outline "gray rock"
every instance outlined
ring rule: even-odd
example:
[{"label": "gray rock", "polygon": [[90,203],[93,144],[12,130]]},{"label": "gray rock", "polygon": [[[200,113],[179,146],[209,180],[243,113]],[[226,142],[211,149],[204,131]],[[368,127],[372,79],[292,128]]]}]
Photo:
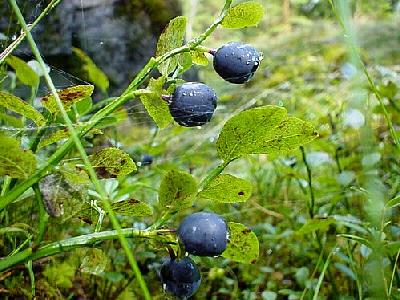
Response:
[{"label": "gray rock", "polygon": [[[110,95],[116,95],[121,91],[154,53],[158,37],[170,19],[181,13],[178,0],[158,0],[152,1],[130,0],[69,0],[64,1],[42,21],[33,31],[33,35],[38,44],[42,54],[51,65],[79,77],[84,76],[77,71],[77,67],[72,55],[72,47],[78,47],[91,57],[98,67],[104,71],[110,80]],[[8,41],[0,40],[0,51],[9,44],[13,36],[19,36],[20,29],[8,6],[7,1],[1,1],[0,8],[0,33],[8,37]],[[18,3],[21,7],[27,22],[31,23],[47,5],[48,1],[33,1],[19,0]],[[27,44],[23,43],[18,48],[15,54],[31,56],[31,52]]]}]

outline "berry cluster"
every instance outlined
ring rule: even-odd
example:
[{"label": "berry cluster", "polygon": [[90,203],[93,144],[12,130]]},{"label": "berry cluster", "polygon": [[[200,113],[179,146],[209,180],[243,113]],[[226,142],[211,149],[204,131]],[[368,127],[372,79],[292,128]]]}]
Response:
[{"label": "berry cluster", "polygon": [[[201,83],[192,82],[188,82],[177,86],[172,96],[169,101],[169,108],[172,116],[179,125],[188,127],[199,126],[203,125],[210,121],[217,106],[217,97],[213,89],[206,85]],[[238,84],[243,84],[251,79],[258,67],[262,58],[260,54],[255,48],[250,45],[237,42],[231,42],[224,45],[215,51],[210,51],[214,56],[213,66],[216,72],[225,80],[231,83]]]},{"label": "berry cluster", "polygon": [[[180,225],[177,232],[180,241],[183,245],[186,253],[198,256],[218,256],[225,251],[228,241],[228,228],[224,219],[215,213],[198,212],[187,216]],[[190,127],[203,125],[210,121],[217,106],[217,97],[213,89],[204,84],[195,82],[188,82],[177,86],[172,96],[167,98],[169,103],[169,109],[175,121],[182,126]],[[236,84],[242,84],[251,79],[260,64],[261,58],[260,53],[250,45],[237,42],[231,42],[210,53],[214,55],[213,65],[215,70],[224,80]],[[179,260],[172,251],[170,257],[161,265],[160,276],[165,291],[177,297],[187,298],[193,295],[199,287],[201,282],[201,275],[194,261],[187,256]]]},{"label": "berry cluster", "polygon": [[[226,222],[222,217],[213,213],[199,212],[187,216],[181,223],[178,229],[178,236],[183,245],[187,253],[198,256],[217,256],[223,253],[227,246],[229,236]],[[190,297],[196,292],[200,285],[201,281],[201,275],[196,265],[193,260],[186,256],[181,259],[177,259],[174,255],[165,261],[161,267],[160,276],[165,291],[177,297],[184,298]]]}]

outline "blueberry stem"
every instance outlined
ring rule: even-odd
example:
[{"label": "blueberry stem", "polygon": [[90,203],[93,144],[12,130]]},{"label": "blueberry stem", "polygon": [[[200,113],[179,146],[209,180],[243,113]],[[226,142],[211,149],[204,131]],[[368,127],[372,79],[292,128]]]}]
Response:
[{"label": "blueberry stem", "polygon": [[208,52],[210,54],[214,56],[215,56],[215,55],[217,51],[218,50],[213,49],[209,49]]},{"label": "blueberry stem", "polygon": [[174,260],[175,260],[176,256],[176,255],[173,249],[170,245],[166,245],[171,261]]},{"label": "blueberry stem", "polygon": [[172,100],[172,96],[170,95],[163,95],[161,96],[162,100],[167,101],[165,102],[170,103]]}]

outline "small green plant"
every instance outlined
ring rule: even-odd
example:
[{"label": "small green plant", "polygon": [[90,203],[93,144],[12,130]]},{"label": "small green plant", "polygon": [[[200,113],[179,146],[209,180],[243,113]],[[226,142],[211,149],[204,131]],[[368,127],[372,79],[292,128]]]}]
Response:
[{"label": "small green plant", "polygon": [[[154,206],[163,207],[161,213],[154,215],[155,209],[150,204],[130,197],[129,192],[121,191],[113,178],[121,179],[137,171],[138,167],[127,152],[117,147],[107,147],[87,155],[91,139],[112,123],[125,103],[139,98],[159,129],[169,126],[173,120],[185,127],[201,126],[211,121],[217,104],[217,97],[212,88],[200,83],[186,83],[179,77],[194,64],[203,65],[208,53],[214,54],[214,69],[223,78],[232,83],[241,84],[251,79],[261,62],[261,54],[251,46],[237,42],[226,44],[215,52],[202,45],[219,25],[231,29],[257,25],[263,16],[263,8],[258,2],[248,1],[232,7],[232,0],[226,0],[220,14],[204,33],[183,45],[187,18],[179,17],[172,20],[159,38],[156,55],[143,68],[119,97],[93,104],[91,98],[94,88],[90,85],[79,85],[56,91],[36,45],[15,1],[9,0],[11,5],[38,61],[51,93],[40,100],[44,110],[38,110],[33,103],[40,78],[24,61],[8,54],[5,62],[14,69],[20,82],[31,87],[32,92],[31,101],[25,101],[6,91],[0,91],[0,104],[11,121],[9,125],[14,127],[20,121],[14,114],[22,115],[23,126],[33,121],[34,127],[27,142],[21,143],[21,135],[10,136],[2,132],[0,150],[0,174],[3,178],[0,202],[1,219],[5,220],[8,211],[15,202],[34,197],[39,216],[37,231],[9,255],[0,260],[0,273],[24,262],[28,265],[43,258],[84,247],[98,247],[101,241],[119,239],[145,298],[152,298],[126,238],[147,239],[157,248],[167,249],[170,257],[161,268],[161,279],[167,291],[178,297],[189,297],[195,293],[201,281],[196,265],[185,253],[202,256],[220,256],[242,263],[254,263],[259,256],[259,243],[255,234],[243,224],[226,221],[217,215],[206,212],[192,214],[184,220],[178,230],[166,227],[178,213],[193,207],[199,200],[217,203],[230,203],[245,202],[251,195],[253,183],[224,172],[228,165],[244,156],[252,154],[265,154],[274,155],[288,153],[314,140],[318,135],[311,123],[287,115],[286,109],[278,106],[266,105],[245,110],[231,117],[224,125],[215,144],[220,161],[219,166],[210,170],[200,181],[189,173],[171,168],[163,175],[158,191],[158,203]],[[66,221],[77,218],[94,225],[93,232],[56,241],[45,240],[48,218],[60,218]],[[121,216],[152,217],[154,222],[147,228],[141,229],[121,226]],[[104,270],[103,265],[90,266],[90,259],[85,259],[82,270]],[[92,257],[96,261],[105,256],[100,249],[86,253],[86,257]],[[103,222],[108,218],[115,230],[102,230]],[[78,163],[71,159],[75,147],[79,154]],[[151,164],[150,156],[142,160],[141,166]],[[188,278],[181,275],[189,269],[194,273]],[[155,69],[162,74],[156,78],[150,78]],[[100,90],[106,90],[109,84],[102,84]],[[146,83],[147,89],[139,89]]]}]

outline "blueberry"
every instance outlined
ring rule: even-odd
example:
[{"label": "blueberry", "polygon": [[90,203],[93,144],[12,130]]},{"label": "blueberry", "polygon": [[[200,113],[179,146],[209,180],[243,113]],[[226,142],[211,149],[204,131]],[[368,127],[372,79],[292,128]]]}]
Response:
[{"label": "blueberry", "polygon": [[150,155],[146,154],[142,156],[141,162],[141,166],[150,165],[153,163],[153,157]]},{"label": "blueberry", "polygon": [[201,256],[216,256],[221,254],[226,249],[228,238],[228,229],[225,220],[217,214],[204,212],[200,212],[187,216],[181,223],[177,232],[180,239],[184,245],[187,252],[194,255]]},{"label": "blueberry", "polygon": [[241,84],[246,82],[252,78],[260,63],[261,59],[260,54],[255,48],[250,45],[237,42],[231,42],[224,45],[217,50],[215,54],[213,63],[215,71],[224,79],[229,82],[236,84]]},{"label": "blueberry", "polygon": [[211,120],[212,117],[217,105],[217,97],[213,89],[202,83],[190,82],[177,86],[171,98],[169,106],[171,114],[176,122],[180,125],[188,127],[199,126],[203,125]]},{"label": "blueberry", "polygon": [[201,276],[199,271],[196,265],[193,260],[188,257],[184,257],[184,258],[180,260],[176,259],[168,259],[161,265],[160,275],[164,290],[169,293],[177,297],[182,298],[187,298],[193,295],[198,289],[200,285],[201,281]]}]

